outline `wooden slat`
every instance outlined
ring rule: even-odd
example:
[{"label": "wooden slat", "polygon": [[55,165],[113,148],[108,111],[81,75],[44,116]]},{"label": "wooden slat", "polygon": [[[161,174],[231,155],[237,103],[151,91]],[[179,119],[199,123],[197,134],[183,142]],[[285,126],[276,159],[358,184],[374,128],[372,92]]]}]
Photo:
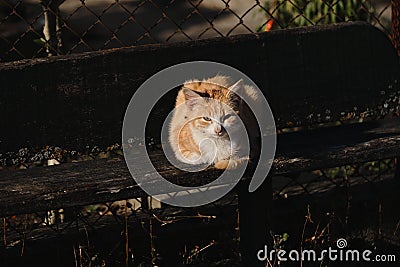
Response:
[{"label": "wooden slat", "polygon": [[[87,231],[92,244],[104,244],[104,234],[107,233],[107,241],[111,238],[119,238],[122,226],[118,224],[113,216],[105,216],[95,224],[93,228],[81,223],[68,227],[68,223],[61,223],[57,226],[61,229],[67,228],[60,235],[55,235],[54,230],[48,227],[40,227],[27,233],[25,243],[26,251],[30,251],[29,255],[24,255],[25,262],[29,261],[30,265],[39,265],[43,258],[57,257],[57,249],[63,248],[72,249],[73,245],[72,241],[79,238],[79,233]],[[342,188],[337,190],[309,195],[301,195],[279,200],[273,202],[273,212],[274,224],[272,228],[275,233],[289,233],[291,242],[296,244],[300,243],[301,234],[298,229],[304,224],[304,215],[307,205],[311,202],[313,221],[323,220],[326,212],[335,210],[338,217],[345,216],[348,193],[346,189]],[[400,188],[400,180],[392,179],[388,179],[374,183],[373,187],[369,183],[351,186],[351,207],[350,220],[352,225],[375,228],[377,222],[375,218],[377,211],[377,195],[386,214],[391,214],[396,219],[399,212],[397,204],[400,200],[398,192]],[[176,239],[178,235],[184,238],[193,235],[197,238],[215,229],[218,231],[225,230],[227,226],[227,215],[230,222],[234,223],[238,201],[232,201],[233,197],[229,197],[225,202],[219,201],[214,205],[210,205],[201,209],[201,214],[216,214],[218,219],[198,225],[194,220],[189,223],[173,223],[161,229],[153,229],[157,235],[158,241],[169,247],[171,239]],[[183,209],[172,207],[166,207],[161,210],[153,210],[151,214],[140,212],[130,217],[129,232],[133,237],[136,245],[147,245],[146,237],[137,227],[142,228],[135,220],[151,218],[153,213],[160,218],[175,216],[193,215],[193,210]],[[380,226],[385,241],[396,246],[400,246],[400,239],[398,235],[393,235],[395,225],[389,225],[386,215],[384,224]],[[20,246],[8,247],[0,257],[7,260],[21,260],[20,251]],[[21,240],[20,234],[12,231],[6,235],[8,244]],[[164,260],[174,256],[161,251]],[[260,203],[254,206],[260,215]],[[71,252],[67,254],[66,260],[70,260]],[[261,220],[257,218],[250,223],[256,223]],[[214,208],[224,206],[223,211]],[[7,261],[3,261],[4,265],[8,267]],[[287,219],[291,217],[289,224]],[[267,232],[266,237],[271,236]],[[94,217],[90,222],[98,217]]]},{"label": "wooden slat", "polygon": [[[61,208],[131,198],[140,196],[144,193],[135,184],[129,172],[123,159],[115,160],[99,160],[64,164],[48,167],[39,167],[17,171],[0,171],[0,216]],[[278,137],[278,146],[277,155],[272,168],[272,174],[280,174],[325,168],[400,156],[400,119],[393,120],[350,125],[296,133],[283,134]],[[211,169],[189,175],[170,166],[161,155],[155,154],[152,157],[155,165],[163,169],[161,173],[165,178],[175,183],[188,186],[199,185],[199,181],[203,183],[212,181],[221,172]],[[146,175],[151,183],[155,174],[144,173],[135,173],[139,176]]]},{"label": "wooden slat", "polygon": [[[227,64],[240,70],[256,82],[263,91],[272,108],[278,127],[285,127],[290,123],[295,125],[313,124],[320,117],[324,119],[329,116],[329,120],[337,120],[343,112],[360,112],[377,105],[395,89],[387,87],[398,75],[398,57],[388,38],[373,26],[361,23],[347,23],[347,24],[312,27],[178,43],[150,45],[41,59],[28,60],[0,64],[0,114],[2,118],[0,136],[0,152],[14,151],[22,147],[36,147],[55,145],[78,151],[88,145],[106,146],[121,141],[121,123],[129,100],[139,85],[156,72],[174,64],[196,60],[209,60]],[[151,135],[158,136],[158,128],[164,117],[173,107],[175,94],[163,99],[162,105],[156,110]]]}]

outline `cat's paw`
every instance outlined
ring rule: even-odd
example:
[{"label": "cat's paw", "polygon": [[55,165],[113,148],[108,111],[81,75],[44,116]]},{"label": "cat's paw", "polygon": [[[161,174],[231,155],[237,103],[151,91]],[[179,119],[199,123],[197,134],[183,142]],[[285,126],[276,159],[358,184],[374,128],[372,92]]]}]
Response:
[{"label": "cat's paw", "polygon": [[228,169],[230,161],[231,160],[220,160],[222,161],[217,161],[219,162],[215,163],[214,167],[217,169]]},{"label": "cat's paw", "polygon": [[226,169],[230,170],[238,168],[239,165],[244,164],[248,162],[248,159],[244,158],[240,158],[242,159],[227,159],[219,161],[216,163],[215,163],[214,167],[217,169]]},{"label": "cat's paw", "polygon": [[194,164],[199,164],[200,158],[201,160],[201,155],[197,153],[191,152],[185,152],[180,155],[184,158],[183,159],[182,161],[186,163],[196,165]]}]

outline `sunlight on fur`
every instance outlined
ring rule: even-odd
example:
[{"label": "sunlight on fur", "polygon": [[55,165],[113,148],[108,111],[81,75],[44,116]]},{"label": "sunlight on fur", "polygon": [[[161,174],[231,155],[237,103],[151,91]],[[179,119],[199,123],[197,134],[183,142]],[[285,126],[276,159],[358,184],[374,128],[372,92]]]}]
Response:
[{"label": "sunlight on fur", "polygon": [[[198,80],[193,80],[185,82],[177,95],[175,107],[169,130],[169,141],[177,159],[182,162],[190,164],[213,164],[216,169],[235,169],[239,164],[246,163],[250,158],[248,151],[243,147],[243,138],[249,138],[251,148],[252,146],[252,140],[255,140],[257,132],[257,123],[252,119],[251,112],[247,104],[238,95],[246,95],[256,104],[258,97],[256,90],[252,87],[244,84],[242,80],[232,83],[229,81],[229,77],[223,76],[215,76],[215,77],[200,81]],[[242,129],[244,125],[247,129]]]}]

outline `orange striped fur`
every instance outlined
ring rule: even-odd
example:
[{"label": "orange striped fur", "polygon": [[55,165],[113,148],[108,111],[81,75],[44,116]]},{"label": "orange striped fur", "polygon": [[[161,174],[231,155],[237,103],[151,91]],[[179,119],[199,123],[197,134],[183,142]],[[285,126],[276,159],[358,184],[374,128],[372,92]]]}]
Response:
[{"label": "orange striped fur", "polygon": [[[194,80],[186,82],[178,93],[173,117],[170,124],[169,139],[172,148],[178,160],[191,164],[203,164],[201,163],[214,164],[218,169],[234,168],[245,159],[248,159],[249,155],[240,155],[240,141],[238,137],[229,133],[236,132],[242,124],[238,122],[243,121],[247,128],[251,128],[255,127],[254,123],[250,123],[247,114],[251,111],[242,104],[236,90],[242,90],[241,93],[248,93],[255,99],[258,97],[252,87],[246,86],[240,81],[234,85],[230,84],[228,77],[222,76],[217,76],[203,81]],[[248,132],[257,132],[252,129],[247,129]]]}]

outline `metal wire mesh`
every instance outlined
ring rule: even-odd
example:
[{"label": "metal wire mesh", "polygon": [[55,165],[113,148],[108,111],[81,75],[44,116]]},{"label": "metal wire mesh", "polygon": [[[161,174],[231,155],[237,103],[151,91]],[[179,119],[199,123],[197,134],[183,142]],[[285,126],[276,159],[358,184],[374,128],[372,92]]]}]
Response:
[{"label": "metal wire mesh", "polygon": [[[54,250],[64,251],[65,254],[49,256],[52,260],[61,262],[67,258],[70,263],[76,263],[83,262],[83,266],[121,265],[127,261],[131,264],[140,262],[146,266],[162,261],[172,261],[187,264],[195,261],[196,250],[207,245],[214,248],[220,246],[230,244],[221,242],[221,237],[235,244],[236,235],[236,206],[231,203],[236,203],[236,196],[230,195],[220,205],[212,204],[205,208],[181,210],[172,208],[156,209],[143,204],[146,199],[133,199],[108,203],[104,203],[83,207],[8,217],[3,219],[1,232],[3,241],[0,247],[4,253],[0,257],[3,262],[7,263],[36,254],[34,261],[40,261],[40,253],[58,254]],[[49,243],[53,246],[44,251],[42,247]],[[202,230],[200,239],[198,233],[192,229]],[[57,266],[71,266],[60,262]],[[223,237],[216,230],[220,231],[223,226]],[[229,250],[230,254],[239,252],[235,250]],[[206,235],[205,230],[212,232]],[[179,229],[183,234],[176,233]]]},{"label": "metal wire mesh", "polygon": [[[74,263],[83,266],[99,266],[137,264],[169,266],[179,263],[183,266],[206,266],[212,263],[225,261],[230,266],[237,266],[240,257],[238,247],[238,225],[237,194],[231,193],[218,202],[200,208],[183,209],[160,206],[146,198],[126,200],[24,215],[10,216],[2,219],[0,232],[2,239],[0,247],[2,251],[2,261],[8,263],[19,259],[44,263],[41,253],[45,253],[47,260],[54,261],[54,266],[69,266]],[[304,235],[304,246],[325,243],[336,234],[352,233],[351,227],[359,227],[358,221],[369,220],[371,214],[376,218],[380,218],[383,208],[387,213],[391,210],[385,203],[387,193],[379,184],[393,181],[395,170],[395,160],[388,159],[375,162],[334,168],[273,178],[273,188],[275,199],[274,223],[286,226],[283,230],[292,234],[301,228],[307,206],[314,211],[308,214],[315,220],[314,226],[308,222],[312,232]],[[384,223],[374,221],[367,227],[378,227],[371,230],[374,235],[380,235],[379,239],[398,246],[399,238],[392,222],[385,217]],[[362,200],[362,205],[370,205],[377,209],[363,216],[357,217],[348,205],[357,205],[355,199],[362,192],[356,188],[367,189],[366,194],[367,200]],[[336,208],[331,207],[325,203],[317,203],[326,196],[328,203],[334,201]],[[342,200],[328,195],[339,192],[345,196]],[[290,211],[282,208],[282,203],[290,206]],[[320,229],[313,230],[317,223]],[[286,223],[289,215],[291,223]],[[342,211],[337,206],[345,207]],[[275,230],[282,233],[279,227]],[[323,232],[327,228],[331,229],[327,232]],[[292,222],[299,221],[299,225]]]},{"label": "metal wire mesh", "polygon": [[[391,7],[389,0],[361,0],[351,9],[342,8],[343,1],[322,0],[310,1],[276,0],[272,1],[206,0],[165,1],[161,0],[41,0],[0,0],[0,62],[98,50],[144,44],[183,41],[294,27],[362,19],[390,34]],[[81,266],[106,266],[110,262],[122,265],[127,262],[144,262],[154,265],[170,252],[165,246],[180,252],[176,256],[183,265],[190,265],[216,247],[221,246],[230,255],[217,254],[219,261],[230,259],[226,266],[235,266],[239,259],[237,228],[237,196],[230,195],[221,201],[200,209],[152,209],[140,199],[115,202],[3,218],[0,233],[2,237],[0,260],[22,259],[40,244],[49,244],[49,239],[54,239],[58,253],[66,255],[72,263]],[[395,158],[382,161],[316,171],[273,178],[274,196],[277,201],[300,197],[304,199],[300,212],[304,211],[310,197],[317,199],[319,195],[339,190],[345,193],[345,207],[353,196],[352,188],[371,185],[371,198],[380,203],[384,198],[383,193],[377,188],[378,184],[392,179],[395,173]],[[102,158],[106,152],[91,148],[85,153],[70,152],[57,148],[47,148],[32,155],[23,149],[14,155],[0,155],[0,169],[25,168],[33,164],[46,165],[47,160],[56,160],[61,163]],[[200,233],[191,240],[184,236],[181,243],[166,244],[177,230],[182,231],[186,227],[198,229]],[[53,266],[64,266],[56,252]],[[274,221],[281,223],[287,214],[277,214]],[[311,12],[311,6],[318,1],[320,5],[318,12]],[[396,230],[390,242],[399,242]],[[115,145],[107,152],[117,154]],[[206,236],[200,230],[206,228],[210,234]]]},{"label": "metal wire mesh", "polygon": [[391,12],[389,0],[370,0],[350,1],[353,5],[341,0],[319,0],[315,1],[271,0],[260,1],[256,0],[241,1],[235,0],[187,0],[183,1],[169,0],[104,0],[100,1],[90,0],[31,0],[27,1],[7,0],[0,0],[0,61],[11,61],[20,59],[41,57],[49,55],[65,54],[153,43],[172,42],[256,32],[260,31],[339,22],[354,20],[366,20],[389,34],[390,30]]}]

